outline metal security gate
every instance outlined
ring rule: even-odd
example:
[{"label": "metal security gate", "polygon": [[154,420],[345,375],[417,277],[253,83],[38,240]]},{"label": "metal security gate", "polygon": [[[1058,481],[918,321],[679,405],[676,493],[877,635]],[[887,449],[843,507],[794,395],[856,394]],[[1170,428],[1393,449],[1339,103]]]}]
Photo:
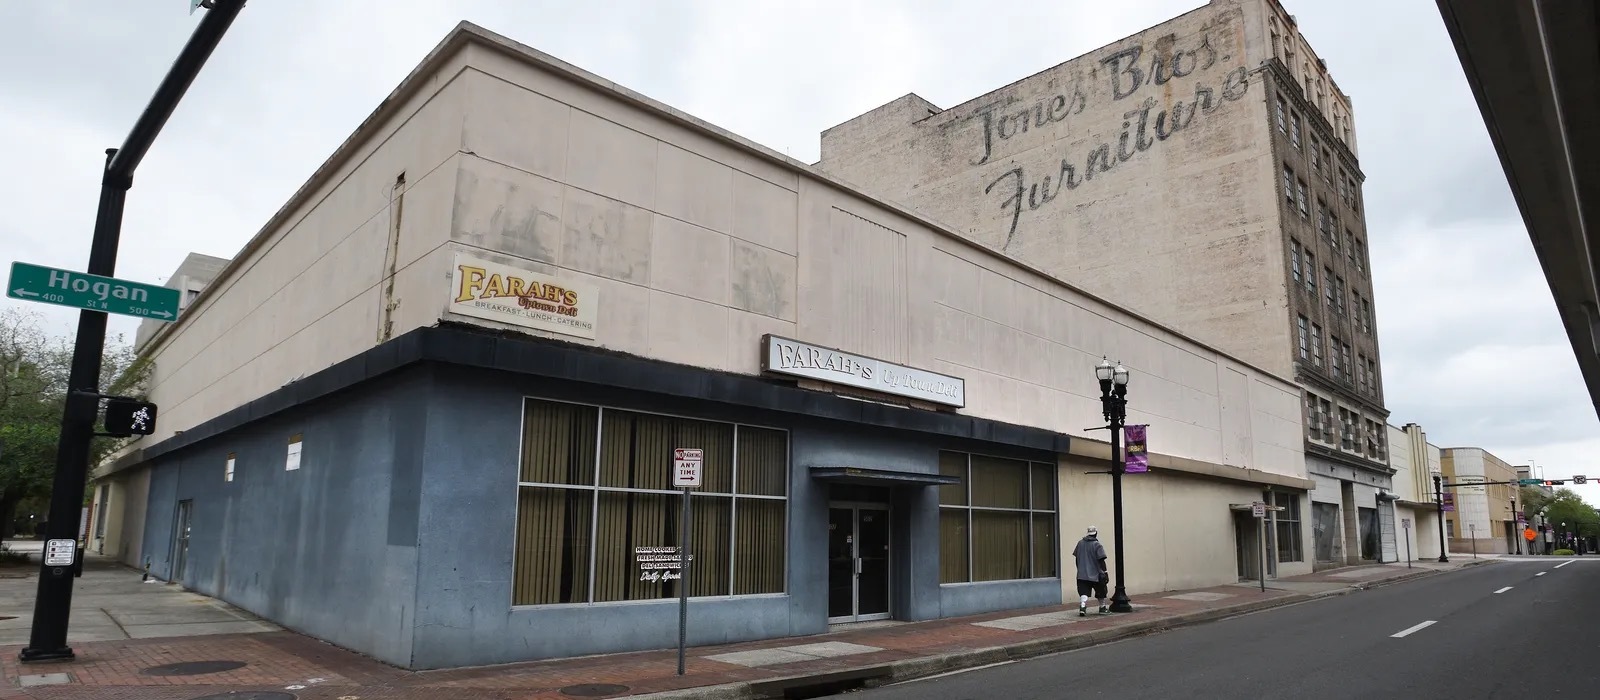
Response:
[{"label": "metal security gate", "polygon": [[1380,542],[1377,510],[1373,508],[1358,508],[1357,511],[1360,558],[1364,560],[1376,560],[1380,551],[1379,540]]},{"label": "metal security gate", "polygon": [[1340,525],[1338,517],[1339,509],[1337,505],[1325,503],[1313,503],[1312,512],[1313,518],[1315,561],[1324,563],[1341,562],[1343,557]]},{"label": "metal security gate", "polygon": [[1396,522],[1394,504],[1389,501],[1380,501],[1378,505],[1381,551],[1380,562],[1399,562]]}]

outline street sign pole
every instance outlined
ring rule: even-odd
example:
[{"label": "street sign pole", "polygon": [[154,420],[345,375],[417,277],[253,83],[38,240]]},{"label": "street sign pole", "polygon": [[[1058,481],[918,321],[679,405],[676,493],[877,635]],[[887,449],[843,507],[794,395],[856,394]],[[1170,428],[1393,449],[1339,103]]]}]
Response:
[{"label": "street sign pole", "polygon": [[679,635],[678,642],[677,675],[681,676],[685,674],[687,611],[690,559],[690,517],[691,489],[701,485],[701,473],[703,461],[703,450],[698,448],[680,448],[674,450],[674,465],[673,484],[682,488],[681,515],[679,537],[680,578],[678,583],[679,599]]},{"label": "street sign pole", "polygon": [[[135,170],[205,62],[244,5],[246,0],[216,0],[203,18],[126,139],[121,149],[108,149],[86,273],[108,277],[114,273],[125,200]],[[68,394],[60,428],[46,540],[78,539],[76,529],[86,483],[90,446],[99,406],[99,380],[107,319],[106,311],[83,309],[80,314],[68,381]],[[67,641],[74,566],[52,566],[47,557],[42,557],[29,644],[18,653],[20,662],[68,661],[75,656]]]},{"label": "street sign pole", "polygon": [[1265,502],[1252,502],[1252,517],[1258,522],[1258,576],[1261,592],[1265,593],[1265,581],[1266,573],[1265,562],[1267,545],[1265,531],[1266,506]]},{"label": "street sign pole", "polygon": [[1265,566],[1265,553],[1266,549],[1265,526],[1265,517],[1258,517],[1258,536],[1261,545],[1258,549],[1260,573],[1259,577],[1260,581],[1260,588],[1261,592],[1265,593],[1265,579],[1266,575]]},{"label": "street sign pole", "polygon": [[1412,553],[1410,544],[1411,540],[1411,523],[1410,519],[1402,519],[1403,528],[1406,534],[1404,538],[1406,542],[1407,560],[1408,569],[1412,568]]}]

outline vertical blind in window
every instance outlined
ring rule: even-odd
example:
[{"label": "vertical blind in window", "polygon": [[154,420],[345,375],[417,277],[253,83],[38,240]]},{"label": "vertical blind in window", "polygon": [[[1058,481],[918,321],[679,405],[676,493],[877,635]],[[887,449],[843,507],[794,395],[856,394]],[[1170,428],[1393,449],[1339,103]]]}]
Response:
[{"label": "vertical blind in window", "polygon": [[1298,496],[1280,492],[1269,492],[1267,501],[1272,505],[1279,506],[1286,509],[1275,513],[1276,531],[1275,536],[1279,562],[1303,562],[1303,546],[1301,538],[1301,519]]},{"label": "vertical blind in window", "polygon": [[678,597],[680,580],[648,577],[635,561],[636,547],[681,547],[681,494],[670,487],[674,448],[697,447],[703,450],[702,484],[691,496],[688,590],[692,597],[776,593],[785,589],[788,438],[786,431],[531,399],[525,408],[514,565],[513,605],[624,601]]},{"label": "vertical blind in window", "polygon": [[964,453],[940,451],[940,474],[962,478],[962,483],[940,486],[940,582],[950,583],[1057,577],[1056,472],[1053,465]]}]

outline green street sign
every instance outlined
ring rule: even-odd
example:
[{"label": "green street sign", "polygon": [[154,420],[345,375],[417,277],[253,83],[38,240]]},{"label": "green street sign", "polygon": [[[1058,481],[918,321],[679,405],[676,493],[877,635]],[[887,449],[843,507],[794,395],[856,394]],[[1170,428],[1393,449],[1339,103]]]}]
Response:
[{"label": "green street sign", "polygon": [[7,297],[24,300],[171,322],[178,316],[180,292],[176,289],[18,262],[13,262],[6,290]]},{"label": "green street sign", "polygon": [[1538,485],[1542,483],[1542,480],[1538,479],[1519,479],[1518,482],[1519,485]]}]

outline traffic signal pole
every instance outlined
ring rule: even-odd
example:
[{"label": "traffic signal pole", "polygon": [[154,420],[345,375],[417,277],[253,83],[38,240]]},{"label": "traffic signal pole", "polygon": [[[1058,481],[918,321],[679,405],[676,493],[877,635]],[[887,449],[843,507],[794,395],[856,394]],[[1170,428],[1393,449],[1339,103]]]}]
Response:
[{"label": "traffic signal pole", "polygon": [[[77,551],[78,528],[99,404],[99,380],[107,320],[107,312],[81,310],[68,381],[68,394],[60,428],[46,537],[46,550],[42,558],[29,645],[18,654],[21,662],[69,661],[75,656],[67,641]],[[111,276],[114,272],[126,194],[132,185],[133,174],[187,90],[247,0],[213,0],[205,5],[208,9],[120,149],[108,149],[87,269],[88,274]],[[72,552],[64,566],[59,557]]]}]

